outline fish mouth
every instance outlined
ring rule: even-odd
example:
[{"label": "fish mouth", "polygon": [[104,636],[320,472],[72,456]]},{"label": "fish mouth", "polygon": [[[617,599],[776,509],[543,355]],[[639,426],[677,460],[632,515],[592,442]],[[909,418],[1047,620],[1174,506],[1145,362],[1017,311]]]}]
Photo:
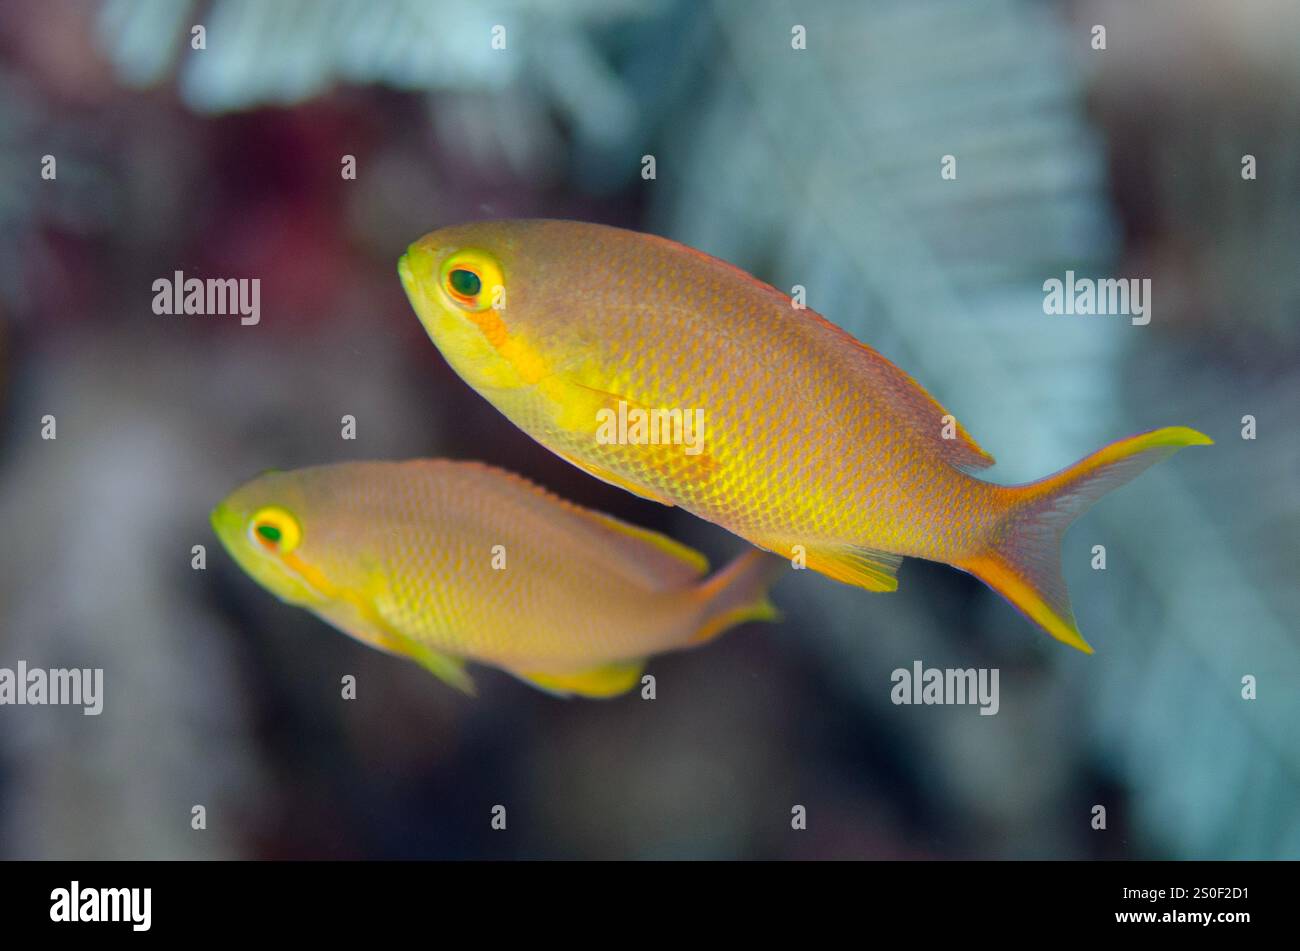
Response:
[{"label": "fish mouth", "polygon": [[411,244],[398,260],[397,270],[409,302],[417,318],[432,338],[432,328],[442,305],[438,297],[434,276],[438,255],[422,242]]},{"label": "fish mouth", "polygon": [[399,277],[408,295],[413,301],[424,295],[424,288],[432,275],[435,255],[426,247],[418,243],[409,246],[405,252],[398,259],[397,269]]},{"label": "fish mouth", "polygon": [[408,294],[414,292],[414,277],[409,257],[411,253],[410,248],[399,257],[397,268],[399,277]]}]

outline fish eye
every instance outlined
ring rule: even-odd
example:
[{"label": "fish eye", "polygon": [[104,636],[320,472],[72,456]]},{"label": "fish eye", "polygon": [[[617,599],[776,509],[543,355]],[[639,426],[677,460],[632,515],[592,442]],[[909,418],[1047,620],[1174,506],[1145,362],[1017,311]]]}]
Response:
[{"label": "fish eye", "polygon": [[266,507],[256,512],[250,521],[250,537],[268,551],[284,555],[297,547],[301,540],[301,530],[296,520],[284,509],[277,507]]},{"label": "fish eye", "polygon": [[441,268],[441,286],[447,297],[460,308],[474,312],[486,310],[490,307],[501,309],[504,305],[504,275],[495,258],[483,251],[475,249],[462,249],[449,256]]},{"label": "fish eye", "polygon": [[466,268],[456,268],[449,273],[449,289],[457,296],[469,300],[476,298],[481,289],[481,278],[474,272]]}]

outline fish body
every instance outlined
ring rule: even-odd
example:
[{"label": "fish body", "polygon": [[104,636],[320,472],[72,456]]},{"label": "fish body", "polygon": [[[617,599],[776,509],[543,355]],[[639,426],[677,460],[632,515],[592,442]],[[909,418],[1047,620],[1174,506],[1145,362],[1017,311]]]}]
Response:
[{"label": "fish body", "polygon": [[707,561],[700,554],[661,535],[569,503],[517,475],[482,464],[441,460],[355,462],[264,474],[233,492],[213,510],[212,524],[225,547],[250,576],[282,599],[307,608],[339,629],[372,646],[415,659],[463,690],[471,686],[462,666],[468,660],[494,665],[553,692],[608,696],[633,687],[648,655],[698,644],[742,620],[774,617],[765,589],[776,572],[751,552],[706,582]]},{"label": "fish body", "polygon": [[[1170,427],[1122,440],[1051,478],[1024,486],[1000,486],[972,475],[994,461],[930,394],[883,356],[784,294],[733,266],[664,238],[581,222],[525,220],[484,222],[441,229],[412,244],[399,262],[399,273],[418,318],[455,371],[521,429],[564,458],[603,480],[709,520],[763,548],[798,560],[835,579],[882,592],[896,588],[896,567],[905,555],[944,562],[977,574],[1058,639],[1089,651],[1074,622],[1059,569],[1059,540],[1067,524],[1100,495],[1182,446],[1211,442],[1193,429]],[[703,437],[689,444],[685,427],[664,426],[675,414],[703,420]],[[620,427],[612,440],[609,419],[652,418],[659,412],[660,429]]]}]

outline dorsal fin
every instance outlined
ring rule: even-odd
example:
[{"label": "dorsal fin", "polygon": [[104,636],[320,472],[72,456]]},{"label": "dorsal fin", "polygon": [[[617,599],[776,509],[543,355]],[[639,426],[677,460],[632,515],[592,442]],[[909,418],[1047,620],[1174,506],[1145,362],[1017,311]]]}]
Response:
[{"label": "dorsal fin", "polygon": [[[900,412],[912,430],[925,439],[942,458],[951,465],[967,469],[981,469],[994,465],[995,459],[980,446],[950,412],[909,375],[878,352],[814,311],[804,311],[805,315],[843,342],[852,346],[844,351],[856,368],[869,378],[876,390],[890,395],[894,409]],[[944,438],[944,416],[953,418],[953,438]]]},{"label": "dorsal fin", "polygon": [[[941,458],[951,465],[967,469],[981,469],[994,465],[995,459],[976,442],[954,417],[953,438],[943,439],[943,417],[952,415],[919,384],[906,373],[882,355],[815,311],[800,309],[800,319],[806,319],[837,337],[837,343],[852,345],[841,348],[878,388],[885,390],[895,397],[893,408],[901,412],[913,431],[927,441]],[[753,289],[786,307],[790,307],[791,299],[787,294],[738,267],[706,253],[661,236],[647,234],[640,236],[699,261],[716,270],[742,280]]]}]

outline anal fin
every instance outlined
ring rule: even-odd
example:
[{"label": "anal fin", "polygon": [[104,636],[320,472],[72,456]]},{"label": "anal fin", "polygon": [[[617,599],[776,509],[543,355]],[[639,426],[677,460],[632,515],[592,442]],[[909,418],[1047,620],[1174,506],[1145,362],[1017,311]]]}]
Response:
[{"label": "anal fin", "polygon": [[806,556],[807,566],[835,580],[877,592],[891,592],[897,589],[898,583],[896,573],[903,556],[867,548],[845,546],[840,548],[809,550]]},{"label": "anal fin", "polygon": [[635,687],[644,668],[644,659],[605,665],[582,671],[557,674],[541,672],[516,672],[517,677],[543,690],[560,696],[577,695],[592,698],[609,698],[625,693]]}]

